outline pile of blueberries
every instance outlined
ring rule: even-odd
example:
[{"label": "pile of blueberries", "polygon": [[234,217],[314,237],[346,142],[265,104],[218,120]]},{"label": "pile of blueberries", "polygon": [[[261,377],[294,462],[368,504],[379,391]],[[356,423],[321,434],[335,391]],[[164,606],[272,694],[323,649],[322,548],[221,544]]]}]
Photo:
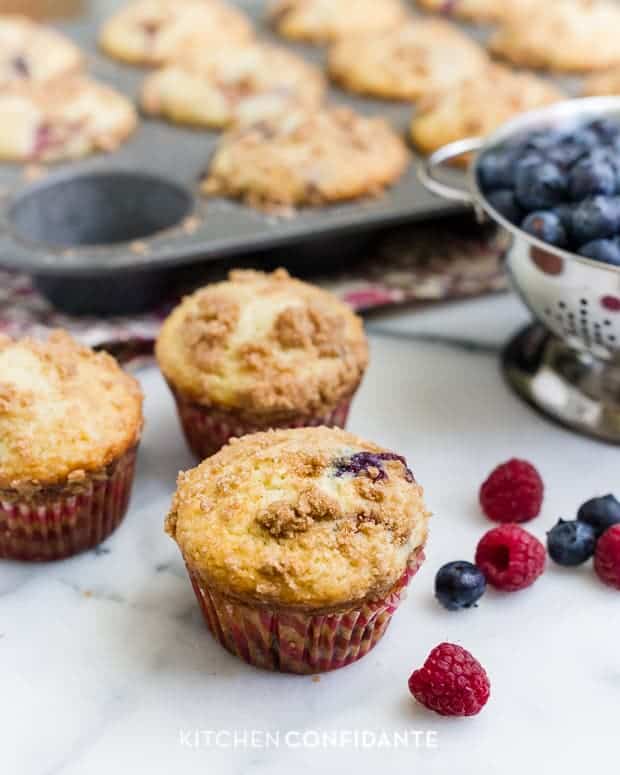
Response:
[{"label": "pile of blueberries", "polygon": [[604,118],[563,129],[550,127],[519,136],[483,154],[479,162],[479,184],[489,203],[508,220],[544,242],[608,264],[620,265],[620,120]]}]

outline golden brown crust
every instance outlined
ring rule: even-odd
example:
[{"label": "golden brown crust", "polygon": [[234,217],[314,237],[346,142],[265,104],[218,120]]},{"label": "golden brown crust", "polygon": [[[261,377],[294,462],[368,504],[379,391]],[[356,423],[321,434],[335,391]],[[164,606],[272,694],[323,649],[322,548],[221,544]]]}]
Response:
[{"label": "golden brown crust", "polygon": [[611,0],[555,0],[535,9],[535,21],[531,12],[516,13],[500,27],[490,39],[489,46],[492,52],[520,66],[535,68],[543,68],[561,72],[587,72],[606,68],[620,62],[620,49],[617,44],[617,37],[620,26],[620,6]]},{"label": "golden brown crust", "polygon": [[229,196],[241,199],[253,206],[265,209],[282,207],[311,206],[368,196],[376,196],[399,179],[408,165],[409,157],[405,144],[384,119],[361,116],[346,107],[332,107],[316,111],[290,110],[228,131],[220,141],[211,159],[208,176],[201,185],[203,194]]},{"label": "golden brown crust", "polygon": [[311,609],[328,607],[345,608],[362,600],[383,595],[401,577],[412,555],[425,544],[429,516],[422,499],[422,489],[415,481],[402,458],[342,430],[322,428],[305,428],[254,434],[237,439],[192,470],[179,475],[178,486],[166,524],[166,531],[176,540],[191,571],[199,575],[205,584],[243,602]]},{"label": "golden brown crust", "polygon": [[284,269],[270,274],[251,271],[232,271],[227,282],[210,285],[186,298],[165,321],[156,345],[156,354],[162,372],[176,390],[199,404],[238,411],[245,419],[258,421],[290,415],[322,413],[334,408],[355,391],[364,373],[368,358],[367,343],[360,318],[348,307],[331,294],[316,287],[291,278]]},{"label": "golden brown crust", "polygon": [[413,100],[475,75],[488,63],[488,56],[483,48],[451,23],[437,19],[414,19],[396,28],[378,32],[372,31],[362,34],[344,36],[329,48],[328,61],[330,75],[345,88],[352,91],[390,99]]},{"label": "golden brown crust", "polygon": [[79,344],[65,332],[56,331],[45,342],[28,339],[13,341],[5,337],[0,338],[0,488],[27,491],[68,481],[78,486],[85,473],[100,470],[138,443],[142,426],[142,394],[137,381],[121,370],[115,360],[105,353],[97,353]]}]

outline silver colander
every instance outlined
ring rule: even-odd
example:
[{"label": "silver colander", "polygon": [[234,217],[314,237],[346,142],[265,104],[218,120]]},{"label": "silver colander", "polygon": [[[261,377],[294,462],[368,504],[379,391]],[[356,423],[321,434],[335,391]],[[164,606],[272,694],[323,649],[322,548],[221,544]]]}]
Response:
[{"label": "silver colander", "polygon": [[[530,403],[554,419],[573,429],[620,444],[620,268],[585,258],[544,243],[507,221],[486,199],[479,185],[478,166],[482,153],[517,135],[549,126],[567,126],[602,117],[620,117],[620,97],[571,100],[522,115],[506,124],[486,139],[469,138],[442,147],[419,166],[419,177],[426,188],[437,195],[472,206],[481,218],[490,218],[511,234],[511,245],[506,254],[506,264],[514,286],[533,314],[535,321],[513,338],[504,351],[503,368],[509,383]],[[474,154],[467,172],[467,190],[454,187],[437,176],[439,166],[464,153]]]}]

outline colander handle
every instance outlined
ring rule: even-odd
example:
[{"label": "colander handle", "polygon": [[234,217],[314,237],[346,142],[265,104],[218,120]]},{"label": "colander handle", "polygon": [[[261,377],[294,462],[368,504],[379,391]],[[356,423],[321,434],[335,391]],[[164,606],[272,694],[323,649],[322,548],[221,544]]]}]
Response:
[{"label": "colander handle", "polygon": [[459,139],[440,148],[419,164],[417,172],[420,181],[428,191],[442,198],[468,205],[474,206],[474,198],[469,191],[453,186],[439,180],[435,176],[436,169],[447,162],[466,153],[479,150],[483,144],[483,138],[471,138]]}]

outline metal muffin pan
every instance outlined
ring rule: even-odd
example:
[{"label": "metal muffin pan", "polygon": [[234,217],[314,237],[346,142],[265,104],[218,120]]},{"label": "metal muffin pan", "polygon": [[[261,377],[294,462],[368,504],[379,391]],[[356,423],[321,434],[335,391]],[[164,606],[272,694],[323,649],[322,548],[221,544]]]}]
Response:
[{"label": "metal muffin pan", "polygon": [[[134,311],[157,301],[168,287],[170,270],[182,265],[291,247],[289,264],[293,266],[302,244],[321,251],[331,239],[346,241],[383,226],[441,216],[462,210],[460,205],[440,200],[426,191],[416,178],[416,154],[403,178],[381,196],[342,204],[300,209],[290,217],[271,216],[233,200],[202,197],[197,190],[200,176],[206,169],[220,133],[186,128],[142,117],[136,133],[115,152],[33,170],[29,165],[0,164],[0,265],[31,273],[40,289],[56,305],[72,313]],[[91,74],[137,100],[147,70],[118,63],[97,50],[97,37],[101,22],[123,4],[117,0],[90,0],[87,15],[56,25],[78,43],[89,55]],[[330,88],[330,99],[366,114],[384,116],[398,131],[406,132],[412,113],[411,105],[352,96],[336,88]],[[290,44],[272,33],[261,19],[265,3],[260,0],[236,0],[255,19],[260,36],[288,46],[310,60],[321,62],[325,52],[312,46]],[[461,173],[449,172],[450,177],[459,180]]]}]

